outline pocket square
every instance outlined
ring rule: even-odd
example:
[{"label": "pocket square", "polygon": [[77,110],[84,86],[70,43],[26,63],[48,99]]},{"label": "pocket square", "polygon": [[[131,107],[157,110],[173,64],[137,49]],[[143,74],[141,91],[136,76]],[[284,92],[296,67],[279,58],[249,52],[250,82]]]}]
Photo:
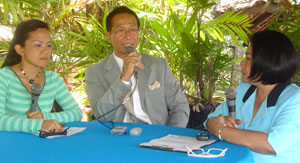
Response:
[{"label": "pocket square", "polygon": [[160,83],[157,81],[156,81],[151,85],[149,85],[149,90],[152,91],[160,87]]}]

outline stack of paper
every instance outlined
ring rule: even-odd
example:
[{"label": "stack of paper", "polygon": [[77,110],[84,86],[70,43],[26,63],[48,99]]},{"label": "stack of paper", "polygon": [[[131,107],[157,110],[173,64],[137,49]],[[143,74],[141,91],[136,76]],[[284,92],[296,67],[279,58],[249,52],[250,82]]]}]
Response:
[{"label": "stack of paper", "polygon": [[217,141],[218,140],[210,139],[206,141],[199,141],[194,137],[182,136],[169,134],[169,135],[163,137],[158,139],[154,139],[148,142],[145,142],[138,145],[138,146],[166,150],[183,152],[187,152],[186,146],[193,150],[198,150],[202,147],[209,145]]}]

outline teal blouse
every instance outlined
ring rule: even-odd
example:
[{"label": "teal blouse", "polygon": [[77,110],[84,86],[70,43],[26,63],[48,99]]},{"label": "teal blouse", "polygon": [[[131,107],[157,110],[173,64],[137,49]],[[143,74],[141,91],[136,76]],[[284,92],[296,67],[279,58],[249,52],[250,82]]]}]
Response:
[{"label": "teal blouse", "polygon": [[[296,85],[291,83],[283,84],[278,84],[271,92],[268,97],[264,100],[252,121],[251,118],[253,113],[254,103],[256,92],[256,87],[246,83],[240,83],[237,89],[236,104],[236,119],[242,120],[242,123],[238,127],[239,129],[243,129],[263,132],[268,134],[268,142],[277,153],[273,155],[268,155],[255,152],[252,152],[255,162],[269,163],[296,162],[300,162],[299,151],[300,153],[300,88]],[[226,102],[217,107],[216,111],[208,115],[208,118],[215,117],[221,114],[228,116],[228,108]]]},{"label": "teal blouse", "polygon": [[[29,109],[31,105],[32,100],[31,95],[13,71],[8,67],[0,69],[0,131],[11,131],[32,133],[37,134],[41,128],[43,120],[39,119],[27,119],[26,113]],[[77,121],[81,120],[81,112],[79,107],[69,92],[65,84],[56,73],[49,71],[44,71],[45,77],[45,84],[42,92],[39,97],[38,101],[39,107],[44,116],[44,119],[47,120],[54,119],[61,123],[68,122]],[[54,99],[60,104],[63,109],[63,112],[54,113],[50,113],[53,105]]]}]

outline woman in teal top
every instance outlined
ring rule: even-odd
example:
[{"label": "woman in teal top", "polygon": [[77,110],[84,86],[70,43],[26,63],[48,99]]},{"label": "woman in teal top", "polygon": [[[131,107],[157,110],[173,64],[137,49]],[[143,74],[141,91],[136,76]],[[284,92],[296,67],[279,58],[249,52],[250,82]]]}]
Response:
[{"label": "woman in teal top", "polygon": [[[81,112],[79,107],[63,82],[56,73],[49,71],[44,71],[42,68],[48,63],[52,50],[52,43],[49,29],[46,23],[35,19],[21,22],[17,27],[7,56],[0,70],[0,131],[9,131],[24,132],[38,134],[40,130],[48,132],[56,130],[56,132],[63,131],[63,127],[59,124],[65,122],[77,121],[81,120]],[[43,88],[38,100],[38,106],[36,111],[29,111],[32,102],[31,87],[34,84],[40,84]],[[54,102],[54,100],[63,108],[63,112],[54,113],[50,113]]]},{"label": "woman in teal top", "polygon": [[300,162],[299,154],[300,150],[300,88],[296,85],[291,83],[291,79],[298,70],[298,55],[291,41],[284,34],[274,31],[263,31],[254,34],[251,39],[249,48],[247,50],[245,59],[241,62],[242,74],[242,80],[237,89],[236,104],[236,120],[229,116],[227,104],[223,102],[213,113],[209,114],[206,126],[209,132],[220,139],[236,144],[247,146],[253,151],[254,162],[272,163],[279,162]]}]

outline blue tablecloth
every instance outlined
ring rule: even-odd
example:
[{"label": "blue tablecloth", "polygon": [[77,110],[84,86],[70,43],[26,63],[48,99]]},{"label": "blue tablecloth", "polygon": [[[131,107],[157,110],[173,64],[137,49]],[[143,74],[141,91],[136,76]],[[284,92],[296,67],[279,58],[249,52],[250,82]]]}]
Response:
[{"label": "blue tablecloth", "polygon": [[253,158],[250,150],[246,147],[232,144],[222,141],[218,142],[207,147],[205,147],[205,151],[209,148],[219,148],[223,149],[228,148],[225,156],[217,158],[206,158],[190,157],[185,153],[159,150],[147,148],[137,147],[138,144],[145,142],[171,134],[187,136],[194,136],[201,131],[198,130],[167,126],[141,124],[119,123],[115,123],[115,125],[125,125],[130,129],[134,127],[141,127],[143,128],[141,136],[125,135],[114,135],[110,134],[110,130],[106,127],[95,121],[91,121],[89,122],[78,122],[68,123],[67,126],[78,127],[87,127],[87,129],[80,133],[71,136],[52,139],[40,138],[37,136],[31,134],[14,132],[0,132],[0,163],[28,162],[33,163],[37,162],[41,163],[52,162],[73,162],[131,162],[129,163],[138,162],[173,162],[171,163],[180,162],[214,162],[230,163],[241,162],[253,162]]}]

